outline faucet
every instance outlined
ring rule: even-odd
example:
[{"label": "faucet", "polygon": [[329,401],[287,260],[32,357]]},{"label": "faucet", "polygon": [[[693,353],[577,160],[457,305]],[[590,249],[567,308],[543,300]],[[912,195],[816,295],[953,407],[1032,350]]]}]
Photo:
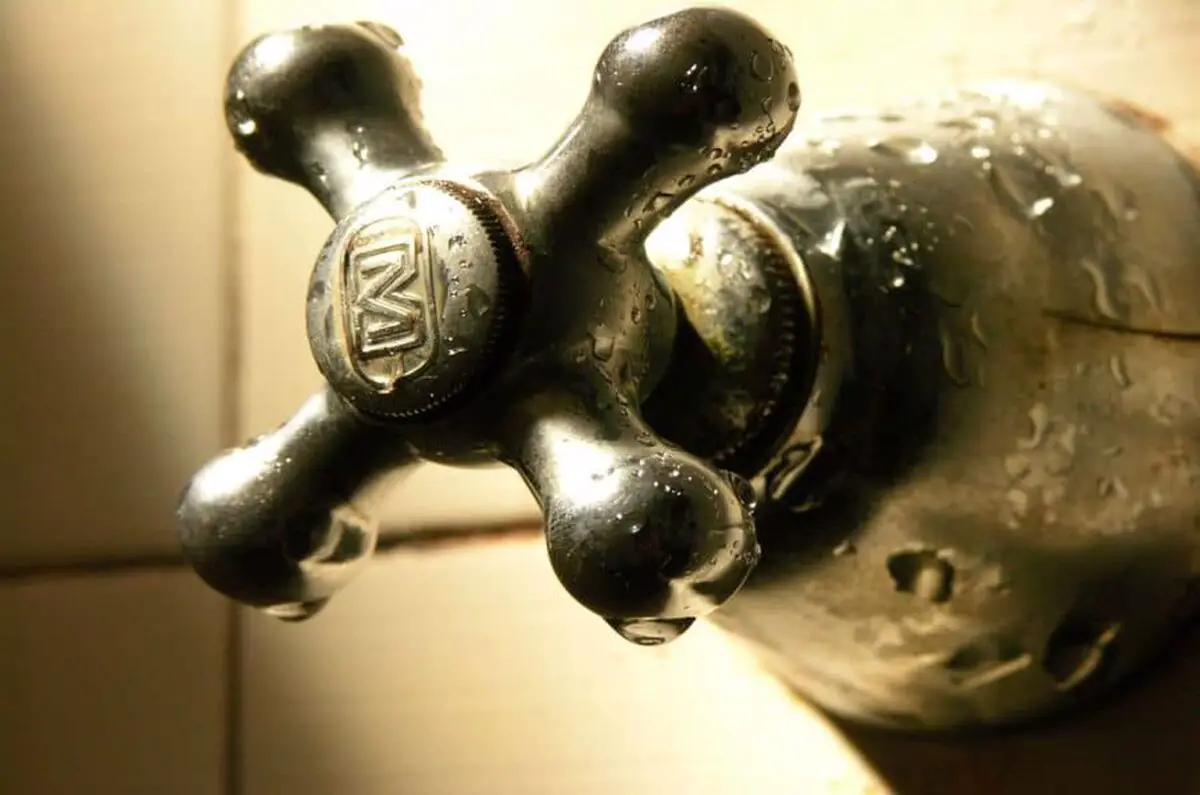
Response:
[{"label": "faucet", "polygon": [[746,640],[795,689],[828,711],[874,725],[939,732],[1023,722],[1092,700],[1149,659],[1200,605],[1200,182],[1147,116],[1120,102],[1036,81],[998,81],[890,108],[797,117],[801,96],[790,50],[750,18],[732,10],[695,7],[622,32],[603,50],[579,116],[539,160],[517,169],[478,170],[447,163],[421,121],[418,79],[396,31],[375,22],[310,27],[258,37],[239,54],[227,78],[226,118],[237,148],[258,171],[305,187],[337,222],[316,259],[307,294],[307,336],[325,384],[284,426],[209,462],[186,487],[176,515],[185,555],[203,580],[226,596],[288,621],[313,617],[375,550],[370,504],[398,473],[422,460],[465,466],[501,462],[517,469],[541,505],[552,568],[569,595],[636,644],[666,643],[704,616]]}]

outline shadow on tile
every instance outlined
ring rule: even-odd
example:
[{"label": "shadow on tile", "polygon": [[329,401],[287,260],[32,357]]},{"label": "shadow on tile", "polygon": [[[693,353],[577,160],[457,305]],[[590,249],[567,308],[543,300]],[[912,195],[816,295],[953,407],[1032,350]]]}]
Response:
[{"label": "shadow on tile", "polygon": [[[196,77],[220,57],[211,46],[220,30],[219,11],[178,13],[144,2],[122,2],[89,11],[76,3],[65,19],[27,2],[0,11],[0,24],[11,34],[0,69],[5,96],[0,108],[0,292],[4,298],[0,371],[6,374],[0,394],[1,480],[0,570],[175,550],[171,521],[174,500],[191,470],[219,443],[219,381],[220,231],[214,132],[219,131],[219,104],[206,116],[197,112],[219,94],[219,73],[213,70],[211,87]],[[65,36],[74,42],[68,50],[45,45]],[[130,40],[149,36],[164,43],[130,45]],[[159,65],[164,52],[177,54]]]},{"label": "shadow on tile", "polygon": [[7,795],[219,795],[224,782],[223,749],[226,718],[226,605],[180,572],[137,572],[0,584],[0,793]]}]

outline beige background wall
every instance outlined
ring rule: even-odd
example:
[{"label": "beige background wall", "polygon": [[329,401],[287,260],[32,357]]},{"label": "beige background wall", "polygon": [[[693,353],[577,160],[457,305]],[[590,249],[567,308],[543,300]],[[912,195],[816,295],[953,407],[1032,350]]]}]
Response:
[{"label": "beige background wall", "polygon": [[[303,334],[303,291],[312,260],[331,222],[302,191],[260,177],[235,159],[219,115],[223,72],[239,44],[270,28],[330,20],[379,19],[399,29],[424,80],[426,120],[449,157],[471,161],[530,160],[557,136],[582,102],[595,56],[618,29],[681,5],[650,0],[485,2],[481,0],[0,0],[0,297],[0,518],[0,795],[373,793],[754,793],[1129,792],[1141,776],[1180,768],[1167,755],[1200,745],[1196,665],[1160,686],[1160,702],[1140,700],[1097,720],[1091,739],[1014,741],[967,752],[862,743],[865,757],[708,627],[658,652],[627,648],[557,590],[537,538],[390,554],[316,621],[297,627],[236,613],[175,565],[170,510],[190,471],[221,446],[280,423],[319,382]],[[1181,147],[1200,152],[1200,93],[1195,86],[1200,4],[1194,0],[840,0],[746,0],[726,3],[754,14],[791,46],[798,60],[806,107],[883,102],[976,76],[1034,73],[1113,93],[1166,118]],[[399,489],[386,512],[390,532],[434,525],[463,527],[533,520],[536,509],[512,473],[425,469]],[[1152,719],[1162,734],[1138,758],[1133,723]],[[1200,770],[1177,776],[1163,792],[1200,792]]]}]

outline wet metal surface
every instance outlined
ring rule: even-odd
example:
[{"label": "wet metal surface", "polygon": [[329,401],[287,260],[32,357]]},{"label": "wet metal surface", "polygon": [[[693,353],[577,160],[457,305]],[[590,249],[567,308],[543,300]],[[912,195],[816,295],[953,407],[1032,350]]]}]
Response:
[{"label": "wet metal surface", "polygon": [[932,728],[1004,722],[1068,706],[1101,691],[1143,659],[1183,613],[1200,571],[1196,486],[1200,479],[1200,357],[1194,339],[1200,327],[1200,216],[1195,173],[1150,129],[1090,98],[1035,84],[1011,82],[895,110],[837,114],[800,125],[777,160],[722,188],[751,199],[795,240],[821,307],[821,356],[810,400],[794,432],[755,481],[767,497],[759,516],[764,558],[751,583],[716,619],[759,641],[772,664],[807,694],[836,711],[895,727]]},{"label": "wet metal surface", "polygon": [[381,477],[419,459],[466,465],[495,459],[517,467],[542,504],[550,559],[565,589],[632,643],[667,643],[707,614],[757,644],[764,659],[808,698],[855,720],[917,730],[1012,722],[1089,700],[1135,667],[1198,605],[1200,589],[1200,191],[1196,173],[1129,107],[1026,82],[998,83],[904,107],[814,115],[792,131],[800,97],[789,51],[740,13],[708,9],[682,12],[621,33],[602,54],[582,113],[544,157],[520,170],[468,172],[447,164],[420,123],[416,81],[397,34],[374,24],[307,28],[254,41],[233,66],[226,103],[231,134],[256,168],[306,187],[338,221],[314,268],[307,310],[313,354],[329,384],[287,426],[209,464],[186,490],[179,513],[186,552],[203,577],[222,592],[290,620],[313,616],[374,549],[367,497]]}]

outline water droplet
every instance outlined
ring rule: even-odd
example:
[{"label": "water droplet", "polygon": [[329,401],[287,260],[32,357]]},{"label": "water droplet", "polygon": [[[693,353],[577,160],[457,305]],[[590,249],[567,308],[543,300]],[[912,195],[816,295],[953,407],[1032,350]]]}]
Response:
[{"label": "water droplet", "polygon": [[1024,653],[1013,640],[991,637],[983,637],[961,647],[942,664],[954,682],[963,689],[972,690],[992,684],[1028,668],[1032,661],[1031,655]]},{"label": "water droplet", "polygon": [[1025,173],[1007,166],[994,163],[988,173],[988,179],[995,195],[1000,202],[1013,213],[1025,219],[1038,217],[1030,214],[1033,207],[1041,207],[1043,213],[1050,207],[1037,204],[1044,198],[1036,185],[1031,184]]},{"label": "water droplet", "polygon": [[868,144],[869,148],[880,153],[901,158],[907,163],[915,165],[928,165],[934,163],[938,158],[939,154],[936,148],[924,140],[915,138],[898,137],[874,141]]},{"label": "water droplet", "polygon": [[1042,662],[1043,669],[1053,678],[1059,690],[1069,690],[1078,686],[1101,670],[1110,656],[1111,647],[1120,630],[1120,623],[1101,621],[1079,616],[1068,616],[1050,636]]},{"label": "water droplet", "polygon": [[455,346],[448,349],[447,356],[451,358],[455,357],[465,352],[466,352],[467,348],[462,346]]},{"label": "water droplet", "polygon": [[953,592],[955,573],[954,567],[937,552],[927,549],[896,552],[888,558],[886,565],[897,592],[911,593],[932,602],[939,603],[949,600]]},{"label": "water droplet", "polygon": [[690,174],[686,174],[677,180],[677,186],[681,188],[685,188],[689,186],[693,183],[695,179],[694,175]]},{"label": "water droplet", "polygon": [[991,591],[1002,591],[1006,589],[1009,583],[1005,570],[1000,564],[993,563],[983,566],[980,570],[978,576],[979,585],[985,589]]},{"label": "water droplet", "polygon": [[752,484],[745,478],[735,473],[727,471],[723,471],[722,473],[734,492],[739,501],[748,510],[752,511],[757,507],[758,501],[758,496]]},{"label": "water droplet", "polygon": [[321,611],[328,603],[329,598],[302,602],[282,604],[270,606],[263,609],[264,613],[275,618],[288,622],[300,622],[311,618]]},{"label": "water droplet", "polygon": [[714,164],[709,166],[706,170],[706,174],[710,176],[716,176],[721,174],[723,170],[722,166],[718,164]]},{"label": "water droplet", "polygon": [[639,323],[641,318],[642,312],[641,308],[637,306],[633,306],[630,311],[630,316],[631,322],[635,324]]},{"label": "water droplet", "polygon": [[726,279],[731,280],[737,276],[739,271],[738,261],[729,253],[724,253],[718,258],[717,269],[719,274]]},{"label": "water droplet", "polygon": [[770,80],[774,74],[774,64],[771,58],[763,55],[756,50],[751,57],[750,69],[753,76],[758,79],[764,81]]},{"label": "water droplet", "polygon": [[1111,357],[1109,361],[1109,369],[1112,376],[1117,385],[1123,389],[1129,387],[1131,383],[1123,358],[1118,354]]},{"label": "water droplet", "polygon": [[1142,267],[1133,265],[1127,265],[1124,274],[1124,282],[1129,287],[1134,288],[1152,311],[1161,311],[1161,305],[1158,287],[1150,273]]},{"label": "water droplet", "polygon": [[248,136],[254,134],[257,129],[257,124],[255,120],[251,118],[245,118],[238,121],[236,125],[236,129],[239,135]]},{"label": "water droplet", "polygon": [[1006,499],[1014,517],[1019,519],[1027,514],[1029,505],[1029,495],[1025,492],[1018,489],[1011,489],[1006,494]]},{"label": "water droplet", "polygon": [[482,290],[472,285],[466,289],[467,308],[470,313],[481,318],[487,314],[491,307],[491,300],[487,294]]},{"label": "water droplet", "polygon": [[644,204],[642,210],[643,213],[654,213],[660,211],[665,207],[675,198],[674,194],[660,191],[649,197]]},{"label": "water droplet", "polygon": [[969,323],[972,336],[981,347],[986,349],[988,345],[986,334],[984,330],[981,316],[978,311],[971,313]]},{"label": "water droplet", "polygon": [[[602,247],[597,249],[597,260],[604,269],[615,274],[619,274],[624,273],[628,266],[628,262],[623,255],[617,252]],[[635,223],[635,228],[640,228],[640,220]]]},{"label": "water droplet", "polygon": [[373,33],[385,43],[394,49],[398,49],[405,44],[400,34],[389,26],[381,23],[368,21],[360,21],[357,24]]},{"label": "water droplet", "polygon": [[1113,320],[1119,320],[1121,314],[1115,302],[1109,276],[1097,261],[1089,257],[1080,260],[1080,265],[1090,278],[1093,285],[1093,309],[1103,317]]},{"label": "water droplet", "polygon": [[369,156],[369,149],[367,145],[361,141],[355,139],[352,143],[351,147],[352,153],[360,165],[365,165]]},{"label": "water droplet", "polygon": [[1054,199],[1049,197],[1041,197],[1032,202],[1027,211],[1027,215],[1032,219],[1041,217],[1053,207],[1055,203]]},{"label": "water droplet", "polygon": [[674,640],[683,634],[694,622],[694,618],[665,619],[647,618],[645,619],[605,619],[607,623],[624,639],[640,646],[659,646]]},{"label": "water droplet", "polygon": [[794,82],[789,84],[787,91],[787,104],[789,109],[793,112],[797,111],[801,105],[800,90],[798,84]]},{"label": "water droplet", "polygon": [[946,373],[957,386],[969,386],[970,380],[966,373],[966,358],[958,337],[944,320],[939,325],[939,334],[942,352],[943,367]]},{"label": "water droplet", "polygon": [[[823,444],[822,438],[818,437],[814,440],[800,442],[788,448],[780,455],[779,459],[766,473],[767,491],[772,501],[794,503],[794,492],[802,483],[802,477],[809,464],[822,448]],[[807,499],[802,495],[798,501],[804,503]]]},{"label": "water droplet", "polygon": [[1137,219],[1140,213],[1140,209],[1138,204],[1136,195],[1127,189],[1119,188],[1122,213],[1120,214],[1125,221],[1133,221]]},{"label": "water droplet", "polygon": [[991,150],[985,146],[976,144],[970,148],[969,152],[973,158],[980,160],[988,160],[991,156]]},{"label": "water droplet", "polygon": [[1073,188],[1083,183],[1083,177],[1078,173],[1061,166],[1051,166],[1047,168],[1048,173],[1055,178],[1059,185],[1065,188]]},{"label": "water droplet", "polygon": [[611,334],[601,331],[597,331],[592,333],[593,343],[593,354],[595,358],[601,361],[608,361],[612,357],[615,346],[615,339]]},{"label": "water droplet", "polygon": [[833,555],[837,557],[843,557],[855,554],[857,549],[853,542],[849,539],[843,539],[833,550]]},{"label": "water droplet", "polygon": [[1024,439],[1018,440],[1018,447],[1024,450],[1033,450],[1038,448],[1043,442],[1049,428],[1050,422],[1049,408],[1044,403],[1036,403],[1029,411],[1027,415],[1031,425],[1030,436]]},{"label": "water droplet", "polygon": [[761,315],[766,314],[769,310],[771,306],[772,300],[770,293],[763,287],[757,285],[750,290],[747,298],[749,306],[752,312]]},{"label": "water droplet", "polygon": [[[918,265],[911,255],[909,247],[902,247],[892,251],[891,258],[895,263],[912,268]],[[900,280],[903,281],[903,276]]]},{"label": "water droplet", "polygon": [[1101,477],[1097,483],[1097,495],[1102,498],[1112,498],[1125,499],[1129,497],[1129,492],[1122,479],[1115,476],[1109,477]]},{"label": "water droplet", "polygon": [[1007,473],[1012,479],[1020,479],[1030,472],[1032,464],[1028,456],[1020,454],[1014,454],[1006,457],[1004,461],[1004,466]]},{"label": "water droplet", "polygon": [[994,651],[986,642],[962,646],[943,662],[944,667],[953,671],[964,672],[977,669],[994,659]]}]

